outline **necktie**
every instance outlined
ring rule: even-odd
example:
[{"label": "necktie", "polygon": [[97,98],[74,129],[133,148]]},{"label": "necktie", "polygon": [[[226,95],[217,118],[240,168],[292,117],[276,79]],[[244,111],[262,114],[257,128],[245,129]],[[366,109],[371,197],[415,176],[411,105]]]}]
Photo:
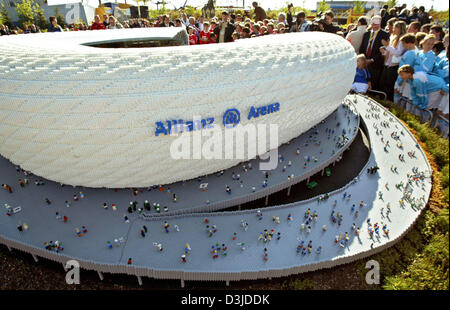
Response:
[{"label": "necktie", "polygon": [[367,57],[370,57],[371,56],[372,48],[373,41],[376,35],[376,33],[372,31],[371,34],[368,46],[367,53],[366,52]]}]

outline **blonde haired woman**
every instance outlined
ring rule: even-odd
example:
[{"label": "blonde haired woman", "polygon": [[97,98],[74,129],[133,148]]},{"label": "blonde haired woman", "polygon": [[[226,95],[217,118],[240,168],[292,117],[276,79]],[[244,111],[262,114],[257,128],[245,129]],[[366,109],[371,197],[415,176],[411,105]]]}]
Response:
[{"label": "blonde haired woman", "polygon": [[381,77],[382,90],[387,94],[387,98],[392,101],[394,96],[394,86],[398,76],[398,73],[397,73],[402,56],[406,50],[402,43],[400,39],[403,35],[407,33],[407,29],[405,21],[398,21],[394,23],[393,33],[390,37],[389,42],[382,40],[383,45],[380,49],[380,51],[385,57],[385,61],[383,71]]},{"label": "blonde haired woman", "polygon": [[428,73],[432,71],[436,59],[436,55],[432,50],[433,45],[436,40],[435,36],[432,34],[428,34],[420,41],[420,45],[422,49],[417,55],[414,67],[415,72],[419,72],[422,71]]},{"label": "blonde haired woman", "polygon": [[116,21],[118,20],[113,16],[109,16],[108,20],[109,22],[109,26],[108,24],[107,29],[122,29],[124,28],[122,24]]}]

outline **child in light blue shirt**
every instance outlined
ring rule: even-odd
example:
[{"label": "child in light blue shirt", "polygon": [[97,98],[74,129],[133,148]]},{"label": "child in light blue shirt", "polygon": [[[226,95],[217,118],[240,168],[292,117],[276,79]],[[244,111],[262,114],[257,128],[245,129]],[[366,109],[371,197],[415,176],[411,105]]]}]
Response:
[{"label": "child in light blue shirt", "polygon": [[415,73],[414,68],[409,65],[401,66],[398,71],[399,75],[403,81],[408,83],[410,87],[411,97],[414,105],[421,109],[435,109],[439,106],[441,99],[444,94],[449,92],[449,88],[448,86],[441,77],[420,72]]}]

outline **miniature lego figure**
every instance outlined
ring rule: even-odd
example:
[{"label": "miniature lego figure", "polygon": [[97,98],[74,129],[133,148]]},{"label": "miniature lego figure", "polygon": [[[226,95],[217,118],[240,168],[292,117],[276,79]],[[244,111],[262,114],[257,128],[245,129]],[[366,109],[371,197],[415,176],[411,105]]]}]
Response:
[{"label": "miniature lego figure", "polygon": [[189,244],[187,243],[185,244],[185,248],[184,250],[186,255],[189,255],[191,251],[191,248]]},{"label": "miniature lego figure", "polygon": [[163,251],[163,247],[161,243],[154,242],[153,245],[156,247],[159,252],[162,252]]},{"label": "miniature lego figure", "polygon": [[222,244],[222,249],[221,247],[222,253],[222,255],[226,256],[227,254],[227,252],[228,248],[224,245],[226,244]]},{"label": "miniature lego figure", "polygon": [[169,231],[169,225],[167,221],[164,221],[164,229],[167,234]]},{"label": "miniature lego figure", "polygon": [[226,186],[226,192],[230,195],[231,195],[231,191],[232,192],[230,187],[227,185]]},{"label": "miniature lego figure", "polygon": [[148,211],[152,210],[151,209],[151,208],[150,204],[148,200],[145,200],[144,203],[144,208]]},{"label": "miniature lego figure", "polygon": [[235,231],[233,234],[232,240],[236,240],[237,238],[237,234]]},{"label": "miniature lego figure", "polygon": [[215,248],[213,244],[211,253],[213,258],[214,259],[218,258],[218,252]]},{"label": "miniature lego figure", "polygon": [[266,261],[268,260],[268,252],[267,248],[264,248],[264,259],[263,257],[264,261]]},{"label": "miniature lego figure", "polygon": [[241,226],[243,227],[244,231],[247,231],[248,227],[248,223],[245,221],[241,219]]},{"label": "miniature lego figure", "polygon": [[259,220],[262,220],[263,216],[261,211],[258,209],[256,212],[256,214]]}]

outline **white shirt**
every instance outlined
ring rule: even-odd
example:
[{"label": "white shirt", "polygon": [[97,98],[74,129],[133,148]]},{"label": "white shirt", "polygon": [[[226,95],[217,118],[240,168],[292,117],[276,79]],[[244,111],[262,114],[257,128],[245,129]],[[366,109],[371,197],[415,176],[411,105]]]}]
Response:
[{"label": "white shirt", "polygon": [[401,41],[399,41],[396,48],[391,45],[389,45],[386,49],[386,55],[385,65],[388,66],[395,66],[399,64],[401,59],[401,56],[404,54],[405,50]]},{"label": "white shirt", "polygon": [[348,33],[346,39],[351,43],[354,48],[356,53],[359,54],[359,50],[362,43],[363,37],[366,31],[367,27],[366,25],[360,25],[362,26],[358,26],[357,29],[352,31]]}]

